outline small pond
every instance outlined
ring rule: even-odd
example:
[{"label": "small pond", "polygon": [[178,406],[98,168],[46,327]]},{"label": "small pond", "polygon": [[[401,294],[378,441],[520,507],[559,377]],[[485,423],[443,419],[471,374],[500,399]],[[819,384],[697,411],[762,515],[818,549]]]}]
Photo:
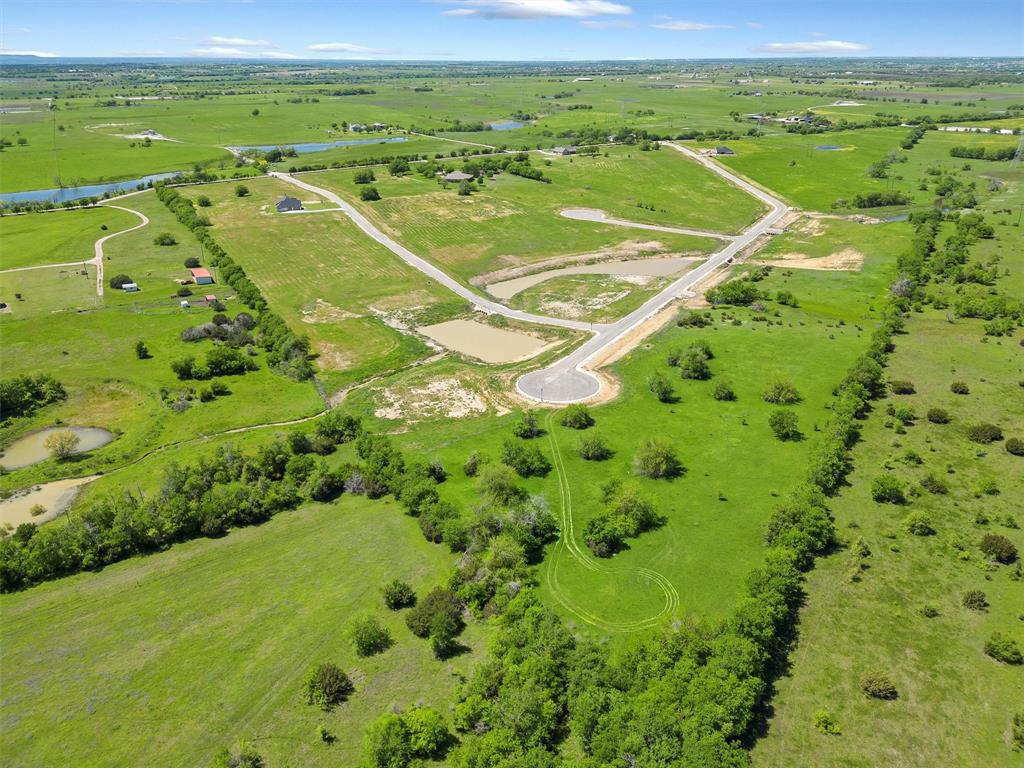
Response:
[{"label": "small pond", "polygon": [[94,427],[73,427],[51,427],[30,434],[17,440],[5,449],[0,460],[0,466],[7,470],[13,470],[29,466],[47,459],[50,455],[45,445],[46,439],[51,433],[67,429],[75,433],[79,438],[79,444],[75,453],[84,453],[106,445],[114,440],[114,435],[105,429]]},{"label": "small pond", "polygon": [[488,123],[492,130],[501,131],[505,131],[517,129],[523,127],[525,123],[513,120],[504,120],[500,121],[496,121]]},{"label": "small pond", "polygon": [[0,501],[0,524],[15,527],[23,523],[32,523],[39,525],[54,519],[66,511],[78,494],[83,486],[100,476],[94,475],[88,477],[59,480],[27,489]]},{"label": "small pond", "polygon": [[342,140],[331,142],[318,142],[287,144],[236,146],[227,147],[229,151],[237,152],[252,151],[269,152],[276,149],[294,149],[297,154],[304,154],[322,151],[338,147],[375,144],[398,143],[408,141],[406,136],[394,136],[392,137],[384,137],[360,139]]},{"label": "small pond", "polygon": [[815,147],[816,150],[823,151],[828,151],[841,150],[846,147],[839,145],[821,145]]},{"label": "small pond", "polygon": [[59,203],[91,197],[99,197],[107,193],[117,193],[134,191],[140,186],[147,186],[157,181],[177,176],[179,172],[169,172],[149,175],[135,179],[114,182],[41,190],[28,191],[0,194],[0,203],[52,202]]}]

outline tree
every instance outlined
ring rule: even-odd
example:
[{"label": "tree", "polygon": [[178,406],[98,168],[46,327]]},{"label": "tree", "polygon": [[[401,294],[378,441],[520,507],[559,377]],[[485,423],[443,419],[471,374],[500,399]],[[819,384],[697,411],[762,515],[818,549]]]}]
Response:
[{"label": "tree", "polygon": [[872,698],[884,700],[895,700],[898,696],[898,692],[895,686],[889,678],[882,674],[876,673],[865,676],[861,682],[861,690],[868,698]]},{"label": "tree", "polygon": [[609,519],[623,537],[634,537],[656,525],[658,520],[653,503],[636,482],[616,484],[606,500],[606,513]]},{"label": "tree", "polygon": [[665,403],[670,403],[675,401],[674,391],[672,386],[666,377],[659,371],[655,371],[648,376],[648,385],[651,392],[655,394],[659,401]]},{"label": "tree", "polygon": [[438,757],[444,752],[451,738],[447,725],[443,716],[431,707],[414,707],[401,716],[407,730],[409,744],[413,754],[417,757],[428,758]]},{"label": "tree", "polygon": [[353,178],[354,183],[359,184],[367,184],[372,183],[377,180],[372,169],[363,169],[355,172]]},{"label": "tree", "polygon": [[151,355],[145,342],[139,339],[134,346],[134,350],[137,358],[141,360],[145,359],[149,359]]},{"label": "tree", "polygon": [[249,189],[245,185],[239,184],[235,186],[235,192],[236,196],[240,198],[248,196],[250,193]]},{"label": "tree", "polygon": [[407,583],[399,579],[396,579],[382,586],[382,591],[385,604],[389,609],[396,610],[415,605],[416,601],[416,596],[412,587]]},{"label": "tree", "polygon": [[577,444],[577,452],[580,457],[589,461],[602,461],[611,457],[612,451],[602,436],[598,434],[590,434],[581,436]]},{"label": "tree", "polygon": [[189,257],[184,260],[184,267],[191,269],[196,268],[200,266],[200,260],[195,257]]},{"label": "tree", "polygon": [[789,405],[795,404],[800,402],[802,398],[800,394],[791,382],[783,380],[777,380],[771,384],[767,390],[763,393],[762,397],[764,401],[772,404]]},{"label": "tree", "polygon": [[196,198],[196,202],[199,207],[211,207],[212,203],[209,197],[205,195],[200,195]]},{"label": "tree", "polygon": [[1007,537],[997,534],[987,534],[981,539],[980,548],[983,553],[990,558],[1000,563],[1009,564],[1015,561],[1019,555],[1016,547]]},{"label": "tree", "polygon": [[407,768],[413,758],[408,729],[402,717],[389,712],[382,715],[367,728],[364,737],[364,749],[370,768]]},{"label": "tree", "polygon": [[873,500],[880,503],[903,504],[906,500],[904,487],[901,481],[891,474],[885,474],[876,477],[872,482],[871,489],[871,493]]},{"label": "tree", "polygon": [[75,453],[80,443],[80,437],[69,429],[63,429],[52,432],[45,438],[44,445],[52,457],[58,460],[65,460]]},{"label": "tree", "polygon": [[392,643],[392,638],[387,629],[382,626],[376,617],[368,616],[354,620],[350,628],[350,634],[357,654],[362,657],[374,655],[387,649]]},{"label": "tree", "polygon": [[252,117],[257,117],[260,115],[260,111],[258,108],[254,108],[251,112]]},{"label": "tree", "polygon": [[679,360],[678,364],[681,377],[685,379],[700,380],[706,380],[710,378],[712,374],[708,362],[709,358],[705,352],[698,347],[690,347]]},{"label": "tree", "polygon": [[452,618],[459,631],[462,629],[462,607],[461,602],[456,594],[450,590],[439,587],[433,590],[417,603],[406,616],[406,624],[414,635],[423,638],[430,637],[435,617],[442,614]]},{"label": "tree", "polygon": [[354,686],[349,678],[341,669],[331,662],[324,662],[313,668],[307,678],[305,685],[306,703],[319,705],[323,710],[327,711],[343,701],[354,692]]},{"label": "tree", "polygon": [[177,244],[175,237],[170,232],[163,232],[156,236],[153,241],[156,246],[173,246]]},{"label": "tree", "polygon": [[713,396],[715,400],[722,401],[735,401],[737,398],[733,389],[728,382],[718,382],[713,389]]},{"label": "tree", "polygon": [[676,455],[674,447],[667,441],[662,438],[654,437],[642,441],[638,448],[634,461],[634,470],[641,476],[653,479],[662,478],[673,478],[682,473],[683,468]]},{"label": "tree", "polygon": [[776,438],[782,441],[789,441],[801,439],[802,435],[798,426],[798,417],[794,411],[787,409],[780,409],[772,412],[769,417],[768,422]]},{"label": "tree", "polygon": [[389,163],[388,168],[389,174],[393,176],[402,176],[410,171],[410,167],[409,162],[401,158],[397,158]]},{"label": "tree", "polygon": [[122,274],[118,274],[111,278],[109,282],[110,287],[114,289],[121,289],[126,284],[134,282],[128,275]]},{"label": "tree", "polygon": [[429,639],[433,652],[438,659],[444,659],[451,655],[456,647],[456,638],[462,629],[463,623],[460,616],[456,616],[449,612],[439,612],[433,616],[429,634]]},{"label": "tree", "polygon": [[376,201],[381,199],[381,195],[375,186],[366,186],[360,192],[360,199],[364,201]]},{"label": "tree", "polygon": [[468,180],[463,180],[458,184],[457,192],[459,196],[469,196],[472,194],[473,188]]},{"label": "tree", "polygon": [[935,530],[929,516],[925,512],[917,511],[909,514],[904,518],[903,523],[904,528],[911,534],[919,536],[926,536],[935,534]]},{"label": "tree", "polygon": [[523,478],[534,476],[544,476],[551,470],[551,464],[538,447],[532,444],[528,445],[518,441],[506,440],[503,444],[501,455],[501,461],[512,468]]},{"label": "tree", "polygon": [[985,654],[1000,662],[1012,665],[1019,665],[1024,663],[1024,656],[1015,640],[999,632],[994,632],[986,642],[984,646],[984,650]]},{"label": "tree", "polygon": [[601,514],[589,520],[584,528],[584,541],[596,557],[609,557],[620,549],[622,545],[622,536],[617,526],[612,521],[607,514]]},{"label": "tree", "polygon": [[508,507],[517,505],[527,501],[528,493],[517,481],[512,469],[504,464],[486,464],[480,474],[478,488],[485,504],[489,506]]},{"label": "tree", "polygon": [[580,430],[588,428],[594,424],[594,420],[585,404],[578,403],[568,406],[562,413],[560,419],[560,424],[566,427]]},{"label": "tree", "polygon": [[539,436],[544,433],[539,425],[536,413],[532,410],[525,410],[520,413],[517,419],[513,424],[512,431],[515,436],[525,439],[531,439]]}]

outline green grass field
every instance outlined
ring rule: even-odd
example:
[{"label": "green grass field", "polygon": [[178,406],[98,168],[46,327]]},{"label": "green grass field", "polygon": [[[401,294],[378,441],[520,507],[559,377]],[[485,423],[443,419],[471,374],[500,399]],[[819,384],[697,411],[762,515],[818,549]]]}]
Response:
[{"label": "green grass field", "polygon": [[105,207],[93,207],[85,209],[55,211],[51,213],[0,217],[0,237],[4,243],[0,251],[0,269],[6,270],[20,267],[85,261],[94,258],[93,244],[101,237],[138,224],[138,219],[127,212]]}]

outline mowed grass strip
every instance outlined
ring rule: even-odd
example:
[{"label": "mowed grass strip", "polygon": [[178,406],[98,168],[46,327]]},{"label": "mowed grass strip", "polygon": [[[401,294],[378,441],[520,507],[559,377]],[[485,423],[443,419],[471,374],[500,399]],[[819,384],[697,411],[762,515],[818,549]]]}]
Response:
[{"label": "mowed grass strip", "polygon": [[[427,642],[411,635],[402,615],[385,609],[378,588],[395,577],[409,581],[421,596],[447,578],[452,558],[445,547],[425,543],[417,525],[394,502],[344,498],[336,504],[311,506],[280,514],[262,526],[233,531],[222,539],[185,542],[164,552],[1,597],[0,657],[5,671],[2,709],[6,763],[13,768],[68,764],[87,766],[136,764],[141,758],[165,766],[206,766],[217,750],[244,738],[254,741],[270,765],[353,766],[360,760],[362,728],[389,707],[424,703],[444,711],[460,675],[468,672],[485,645],[486,628],[473,626],[459,639],[473,650],[443,662],[435,660]],[[302,685],[310,667],[331,660],[352,676],[357,688],[349,701],[328,714],[304,703]],[[366,613],[377,615],[391,632],[396,644],[377,657],[358,659],[345,633],[351,619]],[[338,740],[328,747],[316,733],[322,723]]]}]

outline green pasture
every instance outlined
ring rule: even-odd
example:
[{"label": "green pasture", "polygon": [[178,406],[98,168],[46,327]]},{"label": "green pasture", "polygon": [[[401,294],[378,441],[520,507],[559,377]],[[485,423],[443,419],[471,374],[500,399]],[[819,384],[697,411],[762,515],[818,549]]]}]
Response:
[{"label": "green pasture", "polygon": [[[345,497],[335,504],[307,506],[280,514],[262,526],[238,530],[221,539],[203,539],[177,545],[169,551],[116,564],[99,573],[85,573],[1,598],[0,658],[5,671],[3,704],[5,763],[10,766],[133,764],[142,759],[165,766],[206,766],[215,752],[244,738],[255,743],[270,765],[351,766],[361,759],[362,727],[388,708],[428,704],[445,713],[461,674],[466,674],[486,647],[487,628],[472,624],[459,640],[471,650],[444,662],[435,659],[428,643],[410,634],[402,614],[385,609],[379,587],[393,578],[407,579],[421,595],[445,581],[454,560],[445,547],[425,543],[417,525],[396,503]],[[333,661],[352,676],[357,689],[349,701],[327,714],[304,702],[302,687],[309,669],[322,661]],[[377,615],[392,633],[395,644],[379,656],[358,658],[345,634],[350,620],[365,614]],[[321,723],[338,739],[331,745],[322,743],[316,731]]]},{"label": "green pasture", "polygon": [[13,272],[0,272],[0,294],[10,307],[0,314],[0,323],[6,328],[8,323],[16,321],[40,321],[54,313],[73,312],[94,310],[101,305],[101,299],[96,296],[96,268],[92,263],[65,267],[49,267]]},{"label": "green pasture", "polygon": [[576,274],[555,277],[519,292],[507,302],[510,307],[540,314],[586,320],[592,322],[611,322],[628,314],[668,284],[670,278],[651,278],[644,285],[637,285],[618,276],[591,274]]},{"label": "green pasture", "polygon": [[19,215],[0,216],[0,270],[29,266],[87,261],[94,257],[94,243],[99,238],[136,225],[140,221],[129,213],[105,207],[88,208]]}]

